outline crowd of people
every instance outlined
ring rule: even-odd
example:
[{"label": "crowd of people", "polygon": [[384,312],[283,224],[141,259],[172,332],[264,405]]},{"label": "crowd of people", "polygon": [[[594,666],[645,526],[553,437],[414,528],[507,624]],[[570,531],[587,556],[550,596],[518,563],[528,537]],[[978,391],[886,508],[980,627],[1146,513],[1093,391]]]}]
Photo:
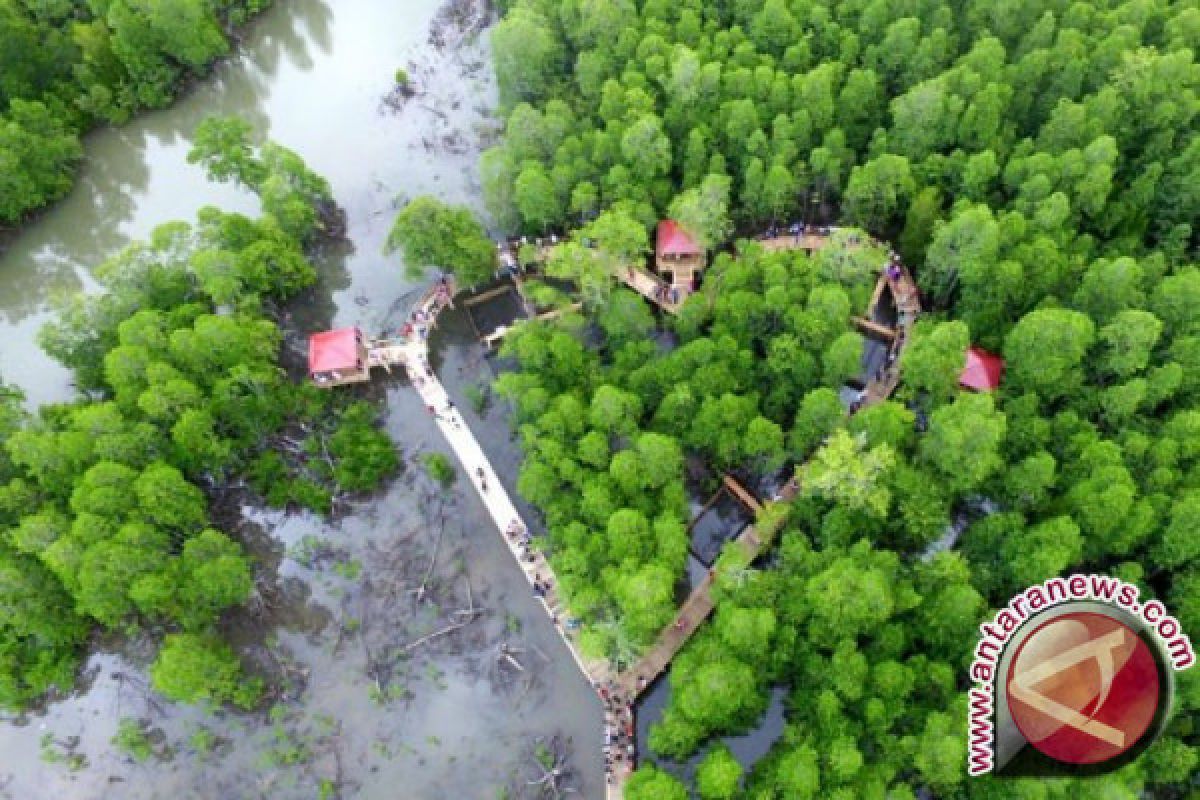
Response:
[{"label": "crowd of people", "polygon": [[520,259],[520,248],[531,243],[539,252],[545,247],[554,246],[563,240],[556,233],[552,233],[545,237],[513,237],[497,243],[498,260],[500,267],[496,273],[497,279],[506,275],[515,276],[521,273],[523,269]]},{"label": "crowd of people", "polygon": [[656,284],[654,291],[654,300],[660,304],[666,304],[675,305],[679,303],[681,299],[681,288],[676,285]]},{"label": "crowd of people", "polygon": [[833,229],[829,226],[821,226],[799,222],[793,222],[785,226],[770,225],[759,239],[773,239],[786,234],[798,238],[805,235],[818,236],[829,236]]},{"label": "crowd of people", "polygon": [[[636,766],[636,751],[634,727],[633,698],[623,695],[615,682],[611,680],[597,687],[597,691],[604,706],[605,718],[605,736],[604,753],[606,780],[610,785],[616,783],[619,771],[632,772]],[[639,677],[638,684],[639,694],[645,687],[645,680]]]},{"label": "crowd of people", "polygon": [[451,278],[443,274],[432,289],[410,313],[408,318],[398,331],[405,340],[415,337],[421,340],[426,339],[431,328],[435,327],[438,314],[446,307],[453,307],[453,298],[455,287]]}]

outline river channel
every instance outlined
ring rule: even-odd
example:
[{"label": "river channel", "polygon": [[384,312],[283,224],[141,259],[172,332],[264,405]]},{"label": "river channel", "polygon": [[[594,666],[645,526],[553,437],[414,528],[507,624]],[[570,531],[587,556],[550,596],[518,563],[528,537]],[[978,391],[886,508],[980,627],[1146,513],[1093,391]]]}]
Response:
[{"label": "river channel", "polygon": [[[27,715],[0,717],[0,797],[57,800],[104,798],[316,798],[326,783],[338,797],[491,800],[507,785],[521,795],[540,773],[532,754],[538,740],[551,741],[567,756],[572,785],[586,798],[603,796],[598,701],[566,652],[465,479],[448,491],[437,491],[413,461],[414,455],[445,446],[416,395],[401,378],[371,387],[387,404],[387,427],[406,459],[405,471],[388,488],[329,523],[308,515],[244,508],[240,534],[261,564],[255,601],[224,623],[249,662],[274,675],[284,688],[269,713],[212,712],[166,703],[146,689],[147,641],[98,641],[75,693]],[[96,289],[91,271],[107,257],[167,220],[190,219],[205,204],[254,213],[257,199],[234,186],[213,184],[186,160],[192,130],[206,114],[242,114],[263,134],[294,150],[329,180],[348,221],[347,241],[320,256],[321,285],[294,314],[298,328],[351,324],[378,330],[416,289],[397,258],[381,255],[381,244],[402,199],[424,193],[478,207],[477,153],[495,129],[490,58],[477,18],[438,17],[442,0],[281,0],[245,31],[237,53],[166,110],[143,115],[122,128],[99,130],[86,138],[87,160],[74,193],[0,245],[0,376],[24,389],[30,407],[71,398],[70,375],[36,346],[36,332],[52,315],[56,295]],[[433,340],[436,363],[443,361],[460,387],[489,380],[470,338],[451,324]],[[385,657],[437,625],[437,617],[468,603],[484,611],[476,623],[396,659]],[[139,764],[110,744],[120,718],[138,719],[151,733],[157,755]],[[507,423],[499,407],[477,416],[463,403],[464,414],[484,439],[506,440]],[[383,105],[397,67],[407,67],[420,93],[398,109]],[[496,657],[505,644],[520,667]],[[429,593],[420,599],[409,590],[424,581]],[[381,660],[392,664],[384,676],[375,667]]]}]

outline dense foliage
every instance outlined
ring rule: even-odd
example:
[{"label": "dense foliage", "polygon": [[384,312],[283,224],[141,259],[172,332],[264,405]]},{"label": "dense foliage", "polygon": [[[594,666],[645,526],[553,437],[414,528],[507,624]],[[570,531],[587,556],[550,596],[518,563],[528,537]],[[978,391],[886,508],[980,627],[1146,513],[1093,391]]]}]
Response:
[{"label": "dense foliage", "polygon": [[[1194,640],[1200,636],[1200,547],[1195,526],[1200,476],[1200,270],[1195,266],[1200,212],[1200,139],[1197,135],[1200,11],[1190,2],[1159,0],[973,2],[833,0],[512,0],[492,39],[507,125],[505,140],[482,159],[487,201],[503,225],[535,233],[619,207],[648,229],[662,214],[683,215],[714,245],[702,221],[717,219],[724,186],[733,224],[743,229],[786,218],[846,219],[898,243],[933,311],[904,358],[907,385],[898,399],[845,419],[834,396],[805,377],[839,367],[828,351],[797,342],[777,350],[778,374],[762,375],[773,350],[744,348],[764,327],[763,316],[707,317],[711,295],[690,299],[678,323],[682,348],[649,364],[677,359],[693,335],[712,340],[716,364],[748,359],[759,380],[711,400],[707,415],[686,371],[667,384],[622,382],[621,408],[665,432],[677,407],[682,441],[722,467],[738,463],[756,415],[783,427],[793,456],[818,451],[775,558],[760,569],[727,563],[716,617],[672,667],[673,700],[650,744],[666,757],[688,756],[713,735],[742,729],[756,718],[769,683],[790,687],[788,732],[739,789],[754,798],[961,796],[1055,798],[1079,794],[1078,784],[965,782],[964,664],[979,620],[1021,586],[1073,569],[1114,572],[1170,605]],[[1200,759],[1200,687],[1194,670],[1183,674],[1175,715],[1164,738],[1139,762],[1087,786],[1105,797],[1186,796]],[[536,335],[573,360],[523,358],[522,421],[551,413],[562,389],[615,383],[608,369],[634,374],[652,357],[574,355],[567,331]],[[548,508],[554,544],[570,552],[554,510],[566,502],[541,490],[547,464],[564,461],[559,442],[585,439],[534,428],[523,491]],[[968,341],[1004,355],[1008,371],[996,396],[959,395],[954,382]],[[629,789],[630,798],[681,796],[666,773],[648,770]],[[794,314],[803,306],[755,285],[744,301]],[[922,557],[956,518],[966,528],[949,552]],[[611,573],[593,602],[621,604],[620,585],[633,572]],[[702,423],[739,434],[702,442],[683,431]],[[597,490],[593,475],[566,472],[582,498]],[[607,558],[626,544],[579,535]],[[714,273],[722,298],[740,287]],[[831,303],[832,318],[844,329],[846,311]]]},{"label": "dense foliage", "polygon": [[342,220],[328,183],[322,176],[310,170],[296,153],[271,141],[255,145],[250,124],[240,117],[208,117],[198,125],[193,138],[193,146],[188,155],[188,162],[204,164],[210,179],[222,182],[234,181],[256,193],[261,200],[263,212],[273,219],[283,231],[301,244],[308,244],[317,234],[335,235],[341,232]]},{"label": "dense foliage", "polygon": [[497,263],[494,245],[479,222],[469,210],[461,207],[450,207],[429,196],[422,196],[408,203],[397,216],[385,245],[387,252],[402,251],[409,277],[417,277],[423,274],[426,267],[434,266],[454,274],[460,286],[470,286],[485,282],[493,277]]},{"label": "dense foliage", "polygon": [[86,0],[0,0],[0,166],[0,224],[9,223],[65,194],[72,186],[74,169],[82,155],[79,135],[98,123],[122,123],[137,109],[162,107],[169,103],[182,80],[205,69],[212,61],[228,52],[231,30],[267,6],[270,0]]},{"label": "dense foliage", "polygon": [[[40,408],[36,419],[23,418],[15,392],[0,395],[0,663],[0,707],[19,708],[52,687],[69,689],[83,640],[93,625],[126,632],[141,627],[174,630],[151,674],[167,697],[252,703],[258,685],[240,682],[233,653],[211,644],[211,632],[222,611],[245,600],[252,588],[252,566],[241,545],[212,527],[205,490],[223,491],[243,473],[274,503],[302,502],[325,511],[335,493],[370,488],[397,466],[389,438],[376,429],[374,408],[360,402],[334,407],[329,393],[290,382],[279,365],[281,333],[270,317],[272,307],[316,279],[295,232],[286,232],[270,212],[257,219],[205,208],[194,227],[180,221],[157,227],[148,243],[134,244],[95,271],[104,292],[73,298],[58,320],[42,331],[45,348],[72,368],[84,396],[76,402]],[[275,146],[306,184],[317,180],[294,155]],[[283,447],[295,435],[301,444]]]},{"label": "dense foliage", "polygon": [[[671,619],[687,551],[688,498],[684,480],[684,453],[700,454],[712,468],[770,475],[790,459],[806,455],[827,425],[838,424],[842,413],[835,389],[857,369],[863,341],[849,326],[851,310],[865,307],[883,253],[869,249],[832,247],[811,258],[801,253],[763,254],[755,250],[736,260],[722,254],[714,266],[710,285],[721,288],[690,300],[678,325],[679,345],[666,353],[646,334],[655,324],[644,302],[624,289],[609,293],[597,318],[600,347],[587,348],[576,329],[538,325],[524,325],[504,346],[521,368],[500,378],[497,389],[515,403],[527,456],[517,484],[521,493],[546,513],[550,556],[573,613],[584,622],[583,637],[588,649],[627,661]],[[809,413],[808,397],[831,399],[833,418]]]}]

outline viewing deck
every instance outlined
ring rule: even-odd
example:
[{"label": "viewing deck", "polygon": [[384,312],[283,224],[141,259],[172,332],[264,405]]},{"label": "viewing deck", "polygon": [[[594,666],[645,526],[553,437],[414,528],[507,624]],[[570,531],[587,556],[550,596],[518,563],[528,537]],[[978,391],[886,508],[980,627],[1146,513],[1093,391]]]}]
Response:
[{"label": "viewing deck", "polygon": [[810,252],[823,248],[829,242],[829,235],[822,233],[807,233],[796,235],[784,235],[756,240],[766,251],[770,252],[801,249]]}]

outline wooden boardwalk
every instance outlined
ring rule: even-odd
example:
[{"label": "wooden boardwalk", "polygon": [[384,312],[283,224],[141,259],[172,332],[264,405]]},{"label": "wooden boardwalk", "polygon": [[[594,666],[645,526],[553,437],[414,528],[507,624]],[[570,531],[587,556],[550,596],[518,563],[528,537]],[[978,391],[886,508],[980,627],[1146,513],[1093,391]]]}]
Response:
[{"label": "wooden boardwalk", "polygon": [[554,309],[536,315],[526,320],[518,319],[510,325],[503,325],[498,327],[490,333],[480,337],[480,342],[489,350],[498,346],[506,336],[510,334],[522,323],[528,321],[549,321],[560,317],[568,313],[580,310],[583,303],[576,302],[564,308]]},{"label": "wooden boardwalk", "polygon": [[[675,621],[661,632],[655,643],[635,665],[620,673],[616,681],[621,693],[635,698],[661,674],[713,610],[712,586],[715,581],[715,572],[710,570],[690,594],[681,607]],[[754,525],[750,525],[733,541],[741,548],[749,562],[755,561],[762,551],[763,542]]]},{"label": "wooden boardwalk", "polygon": [[[428,349],[424,336],[418,336],[407,342],[405,364],[411,381],[427,407],[432,410],[437,424],[478,494],[532,588],[535,577],[548,582],[556,588],[558,584],[552,569],[540,552],[522,546],[519,536],[510,536],[505,533],[515,522],[528,530],[485,454],[459,412],[450,403],[449,397],[436,375],[427,370]],[[607,681],[616,675],[607,662],[585,658],[579,651],[576,639],[559,620],[556,591],[551,591],[542,601],[549,615],[555,618],[557,629],[581,670],[593,682]]]},{"label": "wooden boardwalk", "polygon": [[763,507],[757,498],[752,494],[739,482],[730,475],[726,474],[722,476],[722,481],[726,488],[733,494],[751,511],[756,514],[761,511]]},{"label": "wooden boardwalk", "polygon": [[[678,287],[672,287],[662,279],[643,268],[629,265],[618,271],[618,276],[623,284],[668,313],[677,314],[687,296],[687,292]],[[672,290],[677,299],[672,301]]]},{"label": "wooden boardwalk", "polygon": [[[567,627],[566,610],[561,604],[557,589],[559,584],[550,565],[539,551],[522,544],[522,536],[510,534],[515,521],[523,531],[529,531],[486,455],[459,412],[452,406],[445,389],[428,365],[428,352],[425,329],[404,343],[403,361],[411,381],[427,408],[432,410],[439,428],[475,489],[531,588],[537,579],[553,588],[540,599],[565,645],[582,673],[596,687],[611,684],[618,676],[607,660],[589,659],[579,649],[578,635]],[[607,800],[622,800],[624,784],[632,767],[631,759],[623,769],[614,774],[613,782],[607,784]],[[418,309],[426,314],[431,326],[445,304],[428,295],[418,303]]]},{"label": "wooden boardwalk", "polygon": [[[670,314],[677,314],[691,291],[682,287],[673,287],[660,277],[643,266],[631,263],[620,266],[614,274],[623,284],[653,304]],[[549,259],[558,243],[546,245],[539,245],[537,252],[537,259],[542,265]],[[672,287],[676,292],[672,301]]]},{"label": "wooden boardwalk", "polygon": [[811,233],[806,233],[798,235],[785,235],[755,240],[768,252],[803,249],[810,252],[824,247],[829,241],[829,235]]},{"label": "wooden boardwalk", "polygon": [[[897,388],[900,378],[900,359],[910,340],[910,330],[921,311],[918,289],[907,268],[894,256],[881,275],[865,318],[856,318],[856,323],[869,332],[884,335],[888,340],[888,355],[884,366],[876,374],[869,376],[861,402],[863,407],[886,400]],[[889,290],[895,302],[898,317],[895,329],[888,329],[872,321],[885,288]]]},{"label": "wooden boardwalk", "polygon": [[[577,635],[568,629],[561,617],[566,614],[557,597],[557,579],[542,554],[521,543],[520,537],[507,534],[515,523],[528,530],[475,437],[450,402],[443,386],[429,367],[424,329],[399,345],[397,354],[426,406],[434,412],[437,423],[532,588],[535,579],[549,582],[554,588],[541,600],[557,631],[583,674],[601,691],[616,695],[631,707],[640,693],[660,675],[713,611],[712,590],[716,574],[711,570],[684,601],[674,622],[667,626],[637,663],[618,673],[607,660],[588,659],[580,651]],[[890,339],[888,369],[878,380],[872,378],[864,391],[862,406],[887,399],[899,381],[899,356],[908,340],[908,329],[920,311],[919,295],[907,269],[895,261],[891,262],[901,270],[897,278],[882,273],[862,321],[881,328],[873,320],[885,288],[892,290],[900,320]],[[624,283],[668,312],[677,313],[680,303],[663,303],[656,289],[666,283],[641,268],[629,268],[621,274]],[[758,241],[768,250],[815,249],[825,245],[827,237],[809,235],[777,237]],[[746,527],[734,541],[750,563],[756,560],[771,537],[759,535],[756,523]],[[627,759],[614,771],[606,786],[606,800],[621,800],[635,760]],[[755,511],[757,524],[765,507],[738,483],[725,475],[724,483],[740,500]],[[431,326],[447,301],[432,292],[422,297],[419,307]],[[793,478],[775,499],[785,503],[796,497],[800,488]]]},{"label": "wooden boardwalk", "polygon": [[921,311],[918,288],[907,267],[898,261],[894,262],[900,274],[894,279],[886,274],[884,276],[896,300],[897,308],[901,315],[919,315]]}]

